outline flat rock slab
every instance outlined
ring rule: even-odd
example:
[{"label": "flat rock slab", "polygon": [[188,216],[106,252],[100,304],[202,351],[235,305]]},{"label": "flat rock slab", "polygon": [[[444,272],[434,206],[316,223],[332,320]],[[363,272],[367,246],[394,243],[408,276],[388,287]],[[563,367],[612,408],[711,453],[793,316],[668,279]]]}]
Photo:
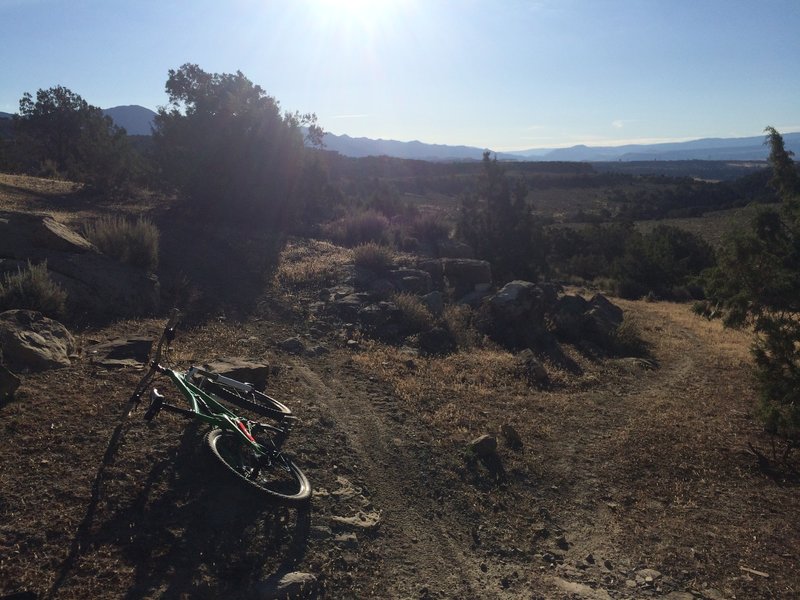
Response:
[{"label": "flat rock slab", "polygon": [[239,381],[249,383],[259,390],[263,390],[265,387],[270,374],[270,365],[263,363],[259,363],[236,357],[224,357],[211,362],[205,363],[202,368]]},{"label": "flat rock slab", "polygon": [[108,341],[92,345],[86,348],[86,357],[94,364],[109,368],[116,368],[130,366],[137,367],[146,363],[153,344],[152,338],[139,336],[137,337],[115,338]]}]

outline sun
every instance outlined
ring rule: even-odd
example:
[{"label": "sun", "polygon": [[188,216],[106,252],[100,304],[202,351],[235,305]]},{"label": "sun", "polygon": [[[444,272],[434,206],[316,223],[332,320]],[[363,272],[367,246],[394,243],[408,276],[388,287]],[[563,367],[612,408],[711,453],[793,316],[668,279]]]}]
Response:
[{"label": "sun", "polygon": [[325,21],[329,26],[346,28],[350,30],[361,30],[367,33],[373,33],[390,26],[410,4],[412,0],[316,0],[315,7],[319,17]]}]

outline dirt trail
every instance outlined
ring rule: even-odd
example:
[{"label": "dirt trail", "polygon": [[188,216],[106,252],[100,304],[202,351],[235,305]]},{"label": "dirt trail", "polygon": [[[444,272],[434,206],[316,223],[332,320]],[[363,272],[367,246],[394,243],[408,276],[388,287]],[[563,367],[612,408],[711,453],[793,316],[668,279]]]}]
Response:
[{"label": "dirt trail", "polygon": [[414,446],[427,443],[425,434],[415,426],[402,425],[391,417],[397,414],[397,399],[374,383],[361,379],[356,371],[348,366],[338,369],[335,376],[324,378],[303,363],[295,362],[294,371],[307,386],[305,393],[322,400],[328,413],[333,416],[357,454],[359,474],[367,483],[373,503],[380,511],[384,568],[377,576],[380,580],[379,596],[389,598],[405,598],[432,595],[436,597],[501,597],[490,592],[477,576],[480,572],[479,563],[462,542],[469,534],[463,527],[443,515],[441,505],[431,500],[426,492],[428,484],[419,457],[414,455]]}]

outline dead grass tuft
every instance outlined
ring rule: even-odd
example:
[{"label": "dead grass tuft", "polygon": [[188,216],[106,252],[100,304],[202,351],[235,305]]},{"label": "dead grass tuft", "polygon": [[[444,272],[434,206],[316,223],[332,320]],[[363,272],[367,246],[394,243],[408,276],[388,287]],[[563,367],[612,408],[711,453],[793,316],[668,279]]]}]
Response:
[{"label": "dead grass tuft", "polygon": [[371,242],[356,247],[353,251],[353,260],[356,266],[378,273],[384,272],[390,269],[395,263],[395,256],[393,251],[389,247]]},{"label": "dead grass tuft", "polygon": [[275,276],[275,280],[278,286],[297,289],[302,288],[319,288],[329,286],[335,283],[341,267],[349,262],[352,257],[352,252],[328,242],[311,240],[305,243],[291,242],[285,247],[280,256],[278,268]]},{"label": "dead grass tuft", "polygon": [[418,332],[430,330],[435,324],[435,318],[418,296],[407,292],[402,292],[393,296],[392,300],[401,312],[403,324],[407,330]]}]

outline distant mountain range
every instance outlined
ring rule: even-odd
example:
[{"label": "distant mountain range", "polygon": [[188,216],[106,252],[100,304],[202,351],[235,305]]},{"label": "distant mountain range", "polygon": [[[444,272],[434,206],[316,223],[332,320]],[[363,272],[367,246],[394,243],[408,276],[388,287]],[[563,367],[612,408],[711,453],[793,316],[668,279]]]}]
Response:
[{"label": "distant mountain range", "polygon": [[[585,162],[708,160],[766,160],[769,150],[764,144],[764,136],[740,138],[707,138],[684,142],[594,147],[579,145],[567,148],[543,148],[512,152],[497,152],[499,160]],[[439,161],[480,160],[485,149],[476,147],[429,144],[418,141],[403,142],[394,140],[360,138],[326,133],[323,140],[326,149],[351,157],[379,156],[384,155],[398,158]],[[149,109],[135,105],[104,108],[104,113],[112,118],[117,125],[125,128],[129,135],[150,135],[152,123],[156,113]],[[783,135],[786,148],[800,156],[800,133],[788,133]],[[0,118],[11,118],[11,114],[0,112]]]},{"label": "distant mountain range", "polygon": [[138,105],[128,105],[103,109],[103,113],[107,116],[111,117],[115,124],[126,129],[128,135],[151,135],[151,129],[153,120],[156,115],[154,111]]}]

